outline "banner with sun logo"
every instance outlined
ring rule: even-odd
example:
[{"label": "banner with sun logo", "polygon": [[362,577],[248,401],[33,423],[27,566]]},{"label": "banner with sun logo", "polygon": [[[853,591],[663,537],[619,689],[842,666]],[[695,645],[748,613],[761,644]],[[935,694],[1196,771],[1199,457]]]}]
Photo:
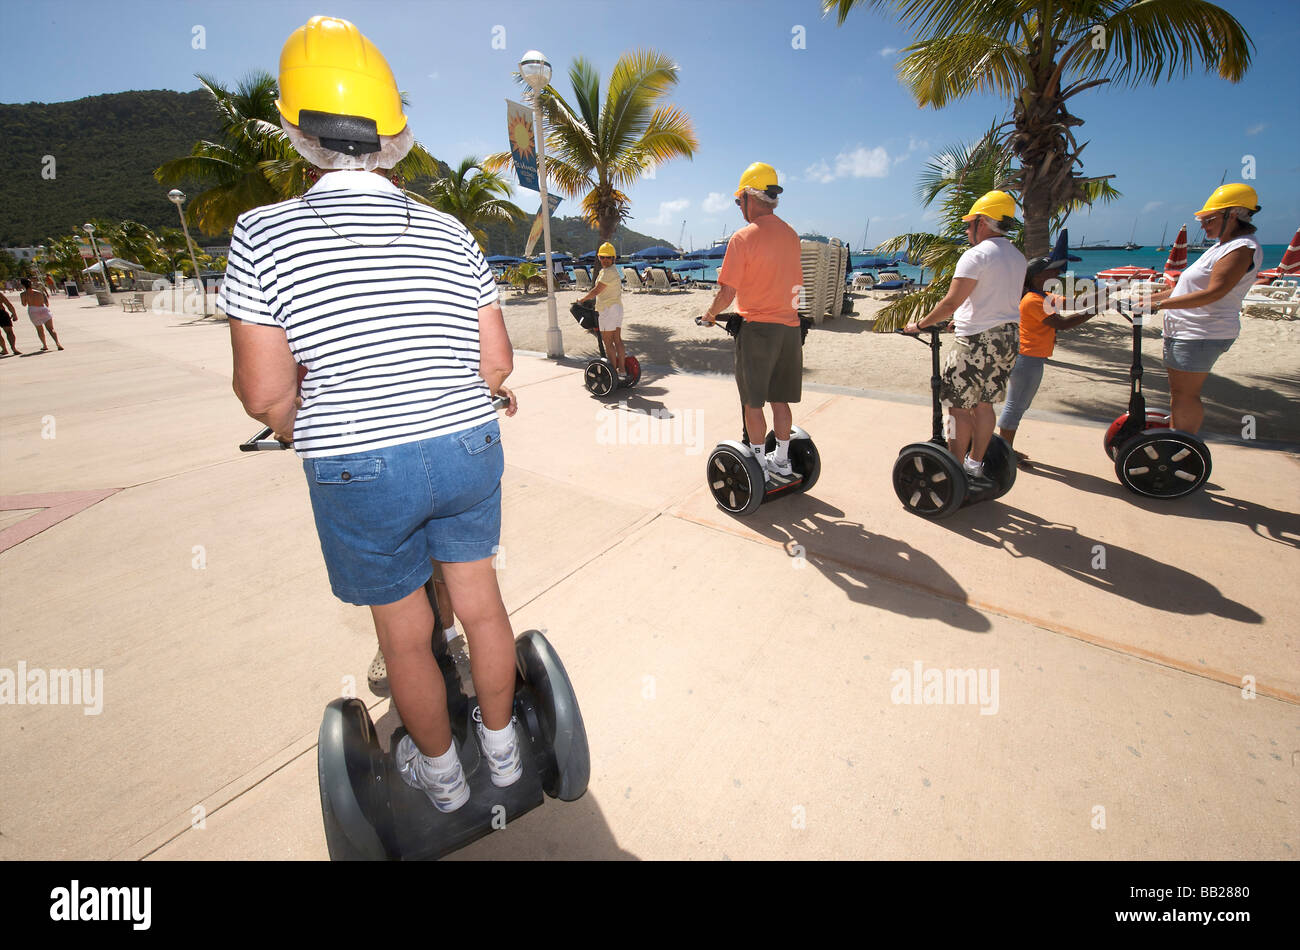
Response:
[{"label": "banner with sun logo", "polygon": [[537,191],[539,187],[532,109],[507,99],[507,124],[512,162],[521,187]]}]

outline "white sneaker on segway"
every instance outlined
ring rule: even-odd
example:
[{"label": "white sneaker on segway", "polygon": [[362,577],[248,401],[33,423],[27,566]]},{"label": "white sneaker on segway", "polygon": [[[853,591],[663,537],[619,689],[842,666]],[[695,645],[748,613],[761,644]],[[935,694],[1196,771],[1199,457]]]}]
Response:
[{"label": "white sneaker on segway", "polygon": [[452,812],[460,808],[468,801],[470,794],[458,756],[454,767],[444,772],[435,772],[428,757],[423,755],[408,734],[403,735],[397,746],[396,758],[402,778],[409,785],[424,792],[436,809],[445,813]]},{"label": "white sneaker on segway", "polygon": [[792,481],[796,477],[789,457],[784,462],[778,461],[775,450],[765,456],[765,470],[769,479],[784,482]]},{"label": "white sneaker on segway", "polygon": [[482,720],[480,707],[475,706],[472,715],[477,733],[480,748],[489,767],[490,778],[493,785],[502,788],[512,785],[523,775],[522,762],[516,721],[512,716],[511,723],[513,739],[507,750],[499,752],[489,750],[486,741],[485,732],[486,728]]}]

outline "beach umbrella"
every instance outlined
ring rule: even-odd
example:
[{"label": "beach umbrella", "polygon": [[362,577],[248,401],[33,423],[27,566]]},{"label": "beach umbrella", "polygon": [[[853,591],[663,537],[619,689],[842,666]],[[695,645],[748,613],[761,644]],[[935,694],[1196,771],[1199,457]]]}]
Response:
[{"label": "beach umbrella", "polygon": [[1260,272],[1257,283],[1267,283],[1280,278],[1300,277],[1300,228],[1296,233],[1277,267]]},{"label": "beach umbrella", "polygon": [[1082,258],[1068,253],[1068,229],[1062,229],[1059,235],[1055,245],[1049,257],[1050,260],[1064,260],[1068,262],[1072,261],[1077,262],[1082,260]]},{"label": "beach umbrella", "polygon": [[1186,269],[1188,261],[1187,246],[1187,226],[1183,223],[1174,243],[1171,247],[1168,259],[1164,266],[1163,280],[1171,286],[1175,285],[1182,271]]},{"label": "beach umbrella", "polygon": [[725,254],[726,247],[714,247],[693,251],[686,254],[682,255],[685,259],[691,260],[710,259],[721,259]]},{"label": "beach umbrella", "polygon": [[639,260],[666,259],[678,258],[681,254],[677,249],[664,246],[653,246],[639,251],[630,255],[631,258]]},{"label": "beach umbrella", "polygon": [[1120,281],[1149,280],[1155,278],[1156,273],[1153,269],[1131,265],[1125,265],[1100,271],[1095,275],[1097,280],[1108,281]]},{"label": "beach umbrella", "polygon": [[524,262],[524,258],[506,255],[495,255],[485,258],[486,262],[490,264],[499,264],[520,263]]},{"label": "beach umbrella", "polygon": [[[552,251],[551,255],[552,261],[573,260],[572,256],[565,252]],[[534,262],[544,263],[545,259],[545,253],[534,256],[531,260]]]}]

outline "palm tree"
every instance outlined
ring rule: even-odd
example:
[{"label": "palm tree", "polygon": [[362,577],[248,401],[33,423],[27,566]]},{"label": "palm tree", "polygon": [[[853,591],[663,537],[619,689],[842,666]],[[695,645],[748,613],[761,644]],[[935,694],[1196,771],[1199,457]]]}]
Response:
[{"label": "palm tree", "polygon": [[73,235],[46,239],[46,270],[57,279],[74,279],[80,288],[83,284],[82,270],[86,265],[86,261],[81,255],[79,238]]},{"label": "palm tree", "polygon": [[[680,157],[692,158],[699,144],[688,116],[677,107],[661,103],[678,80],[678,67],[666,56],[651,50],[620,55],[601,100],[601,77],[593,65],[582,57],[575,59],[569,71],[576,110],[549,84],[541,93],[541,103],[548,131],[546,165],[547,178],[568,198],[583,196],[583,218],[599,233],[601,241],[610,240],[619,224],[630,216],[630,201],[623,191],[656,166]],[[482,166],[491,172],[511,167],[509,151],[488,156]]]},{"label": "palm tree", "polygon": [[525,212],[506,199],[510,193],[510,186],[499,174],[483,171],[483,163],[478,157],[470,156],[463,159],[455,170],[450,170],[448,175],[432,182],[427,189],[428,203],[438,210],[451,215],[464,224],[486,254],[488,241],[483,225],[500,222],[507,224],[527,216]]},{"label": "palm tree", "polygon": [[139,264],[149,271],[158,272],[163,263],[158,246],[158,239],[149,228],[137,222],[127,220],[115,223],[106,223],[101,226],[97,224],[97,233],[113,247],[117,257]]},{"label": "palm tree", "polygon": [[855,6],[894,6],[900,20],[917,31],[918,38],[898,65],[898,72],[920,106],[940,107],[971,94],[994,91],[1013,100],[1014,110],[1009,141],[1020,166],[1008,183],[1020,192],[1025,217],[1024,240],[1027,253],[1036,257],[1049,251],[1049,223],[1055,211],[1085,197],[1088,179],[1074,172],[1082,149],[1071,130],[1084,122],[1069,113],[1066,101],[1083,91],[1115,80],[1131,86],[1189,74],[1195,62],[1236,83],[1248,69],[1253,43],[1233,15],[1206,0],[1072,0],[1068,3],[1018,0],[823,0],[823,12],[837,11],[840,25]]},{"label": "palm tree", "polygon": [[[210,236],[230,232],[238,216],[247,210],[301,195],[311,186],[310,165],[293,148],[281,126],[275,102],[278,95],[276,78],[265,71],[255,71],[240,81],[236,90],[227,89],[211,76],[197,75],[221,118],[221,133],[219,142],[199,141],[188,156],[168,161],[153,172],[161,184],[176,185],[188,180],[196,181],[207,189],[190,201],[187,210],[188,220]],[[407,179],[438,174],[437,161],[417,143],[393,171]]]},{"label": "palm tree", "polygon": [[[941,233],[917,232],[902,234],[880,244],[875,250],[882,255],[904,251],[909,262],[933,272],[934,277],[926,287],[890,300],[877,314],[876,331],[889,332],[925,315],[946,295],[959,257],[970,246],[965,235],[966,224],[961,220],[977,198],[989,191],[1006,189],[1016,173],[1011,167],[1014,154],[1010,143],[999,136],[996,124],[973,145],[953,145],[942,150],[924,166],[918,178],[915,197],[926,208],[937,202]],[[1120,196],[1105,178],[1085,183],[1083,197],[1074,199],[1054,214],[1049,224],[1049,233],[1057,231],[1071,212],[1098,200],[1109,202]],[[1023,249],[1025,236],[1022,228],[1012,241]]]}]

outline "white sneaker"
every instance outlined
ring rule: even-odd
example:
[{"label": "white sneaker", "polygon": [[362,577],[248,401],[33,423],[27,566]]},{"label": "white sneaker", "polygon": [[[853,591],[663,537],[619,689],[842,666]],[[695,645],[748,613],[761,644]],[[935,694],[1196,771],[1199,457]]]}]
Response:
[{"label": "white sneaker", "polygon": [[464,805],[471,795],[458,757],[453,768],[441,773],[434,771],[431,759],[421,753],[408,734],[402,736],[397,748],[396,757],[403,780],[412,787],[424,791],[435,808],[444,813],[455,811]]},{"label": "white sneaker", "polygon": [[505,751],[492,751],[488,749],[485,737],[485,726],[482,720],[480,707],[475,706],[473,714],[480,747],[489,766],[490,776],[493,785],[497,787],[507,787],[515,783],[522,775],[522,761],[520,753],[516,719],[511,718],[512,741]]},{"label": "white sneaker", "polygon": [[766,454],[765,464],[766,470],[769,475],[777,475],[786,478],[790,478],[794,476],[791,460],[788,458],[783,462],[777,460],[777,451]]}]

